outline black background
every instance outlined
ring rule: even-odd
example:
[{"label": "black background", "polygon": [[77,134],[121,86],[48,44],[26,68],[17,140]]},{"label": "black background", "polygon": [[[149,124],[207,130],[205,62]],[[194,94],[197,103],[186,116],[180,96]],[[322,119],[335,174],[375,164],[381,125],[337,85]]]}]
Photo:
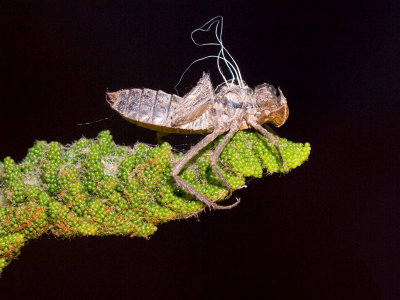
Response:
[{"label": "black background", "polygon": [[[281,86],[289,101],[290,115],[288,122],[278,130],[280,135],[295,141],[312,143],[310,161],[287,175],[274,175],[250,181],[248,188],[234,193],[242,199],[240,206],[228,211],[207,212],[194,219],[173,222],[160,226],[158,232],[148,240],[138,238],[100,237],[59,240],[49,236],[31,242],[22,249],[22,255],[4,270],[0,283],[0,298],[5,299],[100,299],[104,297],[126,299],[225,299],[229,297],[283,299],[399,299],[399,221],[398,116],[400,33],[400,1],[320,1],[229,1],[204,2],[104,1],[0,1],[1,127],[0,157],[10,156],[19,161],[36,139],[54,140],[67,144],[84,135],[92,138],[101,130],[109,128],[118,143],[155,142],[154,133],[123,121],[105,103],[105,92],[134,87],[145,87],[173,92],[173,87],[188,64],[196,58],[217,53],[217,48],[197,48],[190,42],[189,33],[215,15],[224,15],[224,43],[240,65],[244,79],[251,86],[266,82]],[[182,93],[196,83],[202,71],[210,71],[215,85],[221,81],[214,59],[196,64],[185,76],[180,89]],[[201,136],[171,136],[166,139],[178,148],[188,148],[187,144],[199,140]],[[204,34],[199,39],[210,41],[214,37]],[[80,126],[104,118],[108,120]]]}]

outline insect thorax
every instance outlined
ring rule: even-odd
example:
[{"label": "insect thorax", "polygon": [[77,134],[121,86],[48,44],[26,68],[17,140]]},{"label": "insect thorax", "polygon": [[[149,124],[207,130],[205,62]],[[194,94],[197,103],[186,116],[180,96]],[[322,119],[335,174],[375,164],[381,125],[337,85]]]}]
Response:
[{"label": "insect thorax", "polygon": [[215,123],[226,127],[234,121],[242,122],[241,129],[247,129],[246,120],[250,118],[254,120],[259,124],[270,123],[278,127],[286,121],[289,112],[286,99],[280,90],[279,96],[277,96],[276,90],[272,85],[264,84],[253,89],[249,88],[246,84],[243,88],[233,83],[225,84],[225,83],[218,86],[215,91],[216,96],[215,113],[215,119],[217,123]]},{"label": "insect thorax", "polygon": [[[233,84],[229,84],[229,86],[222,84],[217,87],[215,91],[216,99],[213,112],[216,124],[220,126],[226,127],[234,121],[239,121],[237,122],[245,121],[246,116],[250,114],[255,114],[257,110],[256,109],[253,97],[253,90],[246,85],[243,89],[237,85]],[[249,127],[244,123],[241,129],[245,129]]]}]

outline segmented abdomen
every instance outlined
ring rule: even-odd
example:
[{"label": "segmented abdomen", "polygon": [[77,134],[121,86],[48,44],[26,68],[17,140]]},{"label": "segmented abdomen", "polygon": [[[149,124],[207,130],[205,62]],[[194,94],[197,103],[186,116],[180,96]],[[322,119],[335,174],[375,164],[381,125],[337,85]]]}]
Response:
[{"label": "segmented abdomen", "polygon": [[126,119],[141,126],[162,132],[175,133],[206,133],[212,131],[212,124],[208,110],[194,121],[178,126],[171,126],[171,118],[174,113],[176,108],[185,105],[184,98],[178,96],[174,94],[169,94],[160,90],[156,91],[149,89],[138,89],[134,88],[129,90],[122,90],[112,93],[107,93],[108,101],[112,107]]}]

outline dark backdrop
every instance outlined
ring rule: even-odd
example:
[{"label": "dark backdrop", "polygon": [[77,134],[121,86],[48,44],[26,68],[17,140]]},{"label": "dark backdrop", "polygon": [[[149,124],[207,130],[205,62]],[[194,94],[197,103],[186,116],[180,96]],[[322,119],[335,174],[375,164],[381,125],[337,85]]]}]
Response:
[{"label": "dark backdrop", "polygon": [[[10,155],[19,161],[37,138],[69,143],[84,135],[92,138],[101,130],[109,128],[119,144],[132,144],[138,141],[154,143],[154,133],[124,121],[111,110],[105,101],[105,92],[132,87],[145,87],[173,92],[173,87],[188,64],[194,59],[217,52],[217,48],[197,48],[190,41],[189,32],[217,14],[225,16],[224,42],[239,64],[245,80],[251,86],[266,82],[281,86],[288,99],[291,113],[288,122],[278,130],[280,135],[295,141],[312,143],[312,151],[309,161],[288,175],[274,175],[250,181],[247,189],[234,193],[242,199],[240,206],[228,211],[205,212],[197,219],[172,222],[159,227],[159,231],[149,240],[117,237],[58,240],[52,237],[44,237],[25,246],[19,259],[6,268],[0,281],[0,297],[6,299],[100,299],[104,297],[126,299],[210,299],[231,297],[281,299],[399,299],[399,225],[398,112],[397,97],[399,93],[400,5],[398,1],[324,1],[229,1],[168,1],[0,1],[1,139],[0,158]],[[184,92],[196,83],[203,70],[211,72],[214,84],[221,81],[214,60],[200,62],[186,74],[180,89]],[[186,148],[202,136],[173,136],[166,139],[176,147]],[[109,118],[103,121],[80,126],[104,118]]]}]

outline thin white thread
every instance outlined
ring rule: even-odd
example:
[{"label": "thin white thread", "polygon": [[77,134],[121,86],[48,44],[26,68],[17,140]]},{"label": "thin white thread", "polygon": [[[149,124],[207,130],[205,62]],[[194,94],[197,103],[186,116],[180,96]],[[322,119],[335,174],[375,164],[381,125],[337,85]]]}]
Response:
[{"label": "thin white thread", "polygon": [[95,121],[83,123],[79,123],[75,125],[77,126],[88,125],[103,121],[109,119],[109,117],[105,117],[107,118],[100,119]]},{"label": "thin white thread", "polygon": [[[221,54],[232,76],[233,79],[235,77],[231,68],[227,63],[228,60],[225,57],[224,51],[224,47],[222,43],[222,30],[223,20],[221,16],[221,22],[220,33],[218,36],[218,27],[220,23],[220,21],[219,16],[213,18],[207,22],[202,26],[201,27],[196,29],[191,32],[191,39],[193,43],[197,46],[208,46],[213,45],[220,46],[221,48],[218,54],[217,59],[217,63],[218,69],[226,84],[228,84],[227,80],[222,71],[220,65],[220,60]],[[215,28],[215,34],[216,38],[219,43],[203,43],[201,44],[196,42],[193,36],[197,31],[208,32],[209,32],[214,23],[216,23]],[[207,29],[203,29],[203,28],[208,25]]]},{"label": "thin white thread", "polygon": [[[227,85],[228,84],[220,68],[219,61],[221,58],[222,53],[222,58],[230,71],[231,75],[232,75],[232,79],[236,79],[240,86],[242,87],[243,83],[241,75],[240,70],[236,62],[228,51],[223,44],[222,40],[223,24],[223,16],[216,16],[207,22],[199,28],[192,31],[191,35],[191,39],[195,45],[200,46],[216,45],[221,47],[220,51],[217,58],[218,58],[217,62],[219,70]],[[219,43],[203,43],[201,44],[196,42],[193,37],[193,34],[198,31],[209,32],[213,24],[216,24],[215,29],[215,34],[216,38]],[[225,56],[225,50],[229,57],[233,61],[234,65],[233,70],[235,73],[236,77],[234,76],[230,67],[227,63],[228,61],[232,65],[229,61]],[[218,27],[221,23],[220,29],[218,34]],[[206,29],[203,28],[209,25]]]},{"label": "thin white thread", "polygon": [[[220,65],[220,60],[223,60],[230,73],[232,77],[232,83],[235,79],[241,88],[243,88],[244,84],[240,70],[236,62],[232,56],[223,44],[222,40],[223,24],[223,16],[215,16],[200,27],[195,29],[191,33],[191,39],[194,44],[199,47],[204,46],[220,46],[220,50],[217,55],[210,55],[196,60],[191,63],[185,70],[182,74],[174,88],[177,91],[176,87],[179,85],[182,79],[185,74],[193,64],[199,61],[209,58],[217,58],[217,66],[220,73],[227,86],[229,83],[224,75]],[[199,31],[204,32],[209,32],[215,23],[215,29],[214,33],[218,43],[199,43],[194,39],[193,34]],[[228,56],[228,59],[225,55],[225,52]]]},{"label": "thin white thread", "polygon": [[[193,64],[206,59],[211,58],[220,58],[220,56],[216,55],[208,55],[210,56],[203,57],[196,60],[191,63],[185,70],[182,74],[178,82],[174,87],[175,91],[176,89],[176,88],[180,83],[182,79],[185,74]],[[234,68],[234,66],[231,62],[227,61],[226,62],[229,66],[230,64],[230,67]],[[222,74],[223,73],[221,73],[227,85],[229,84],[228,82]]]},{"label": "thin white thread", "polygon": [[[243,88],[244,86],[239,67],[238,66],[236,62],[229,52],[225,47],[222,42],[223,21],[223,17],[221,16],[217,16],[212,19],[221,19],[219,24],[219,20],[217,20],[216,28],[215,30],[215,34],[219,43],[220,43],[221,48],[219,53],[218,56],[220,56],[221,52],[225,63],[229,69],[231,73],[232,77],[232,79],[236,79],[239,84],[239,86]],[[229,67],[227,63],[230,60],[226,60],[224,50],[229,56],[229,57],[233,62],[235,66],[233,69],[235,73],[236,77],[236,78],[233,76],[232,71]],[[218,25],[221,24],[219,35],[219,39],[217,33]],[[219,57],[217,61],[218,63],[218,67],[219,65]],[[221,72],[220,68],[219,71]]]}]

